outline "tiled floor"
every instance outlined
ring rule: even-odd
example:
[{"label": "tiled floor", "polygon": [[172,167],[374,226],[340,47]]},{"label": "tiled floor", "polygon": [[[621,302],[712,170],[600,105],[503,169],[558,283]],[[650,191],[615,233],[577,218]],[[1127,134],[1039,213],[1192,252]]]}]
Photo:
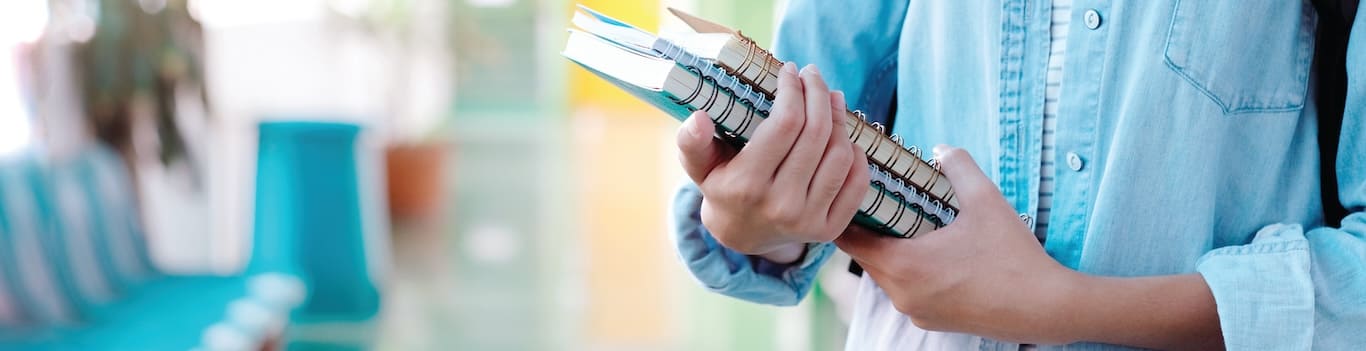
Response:
[{"label": "tiled floor", "polygon": [[544,293],[553,282],[540,267],[548,257],[537,254],[536,234],[545,231],[542,220],[546,197],[537,195],[539,177],[549,171],[547,163],[539,161],[538,143],[533,140],[480,140],[457,142],[449,154],[447,172],[450,190],[440,216],[420,220],[396,221],[393,237],[395,268],[386,299],[385,321],[379,345],[382,349],[427,350],[443,349],[504,350],[546,349],[548,322]]}]

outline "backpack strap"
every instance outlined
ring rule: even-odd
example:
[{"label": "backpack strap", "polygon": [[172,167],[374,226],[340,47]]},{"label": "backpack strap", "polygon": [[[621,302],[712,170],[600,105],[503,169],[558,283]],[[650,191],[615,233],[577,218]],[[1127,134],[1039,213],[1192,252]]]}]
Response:
[{"label": "backpack strap", "polygon": [[1348,213],[1338,197],[1338,183],[1336,173],[1336,162],[1347,92],[1346,54],[1351,30],[1360,0],[1311,0],[1318,15],[1318,31],[1313,65],[1317,69],[1316,86],[1316,102],[1318,109],[1318,138],[1320,151],[1321,171],[1320,176],[1325,225],[1337,228]]}]

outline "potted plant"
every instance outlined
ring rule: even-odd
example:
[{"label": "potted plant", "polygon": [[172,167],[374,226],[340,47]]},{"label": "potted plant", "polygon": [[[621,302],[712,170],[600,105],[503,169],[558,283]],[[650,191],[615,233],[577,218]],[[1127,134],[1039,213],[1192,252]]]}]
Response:
[{"label": "potted plant", "polygon": [[446,173],[450,144],[447,140],[451,102],[454,95],[451,65],[453,51],[448,44],[446,3],[438,1],[371,0],[334,0],[329,3],[340,20],[354,25],[371,35],[390,55],[391,78],[386,89],[376,89],[387,94],[388,125],[381,127],[386,131],[385,168],[389,209],[392,218],[399,221],[429,217],[439,213],[446,195]]}]

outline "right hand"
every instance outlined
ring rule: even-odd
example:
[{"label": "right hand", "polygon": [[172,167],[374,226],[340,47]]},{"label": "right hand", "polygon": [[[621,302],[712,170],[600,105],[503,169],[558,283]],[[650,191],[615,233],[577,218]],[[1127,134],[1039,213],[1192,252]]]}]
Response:
[{"label": "right hand", "polygon": [[[701,219],[704,225],[723,246],[745,254],[769,257],[776,254],[780,263],[795,261],[800,256],[802,243],[833,241],[848,227],[868,189],[869,180],[866,155],[849,140],[844,120],[846,105],[843,92],[831,93],[815,67],[808,66],[798,73],[793,63],[786,63],[779,74],[778,92],[770,115],[758,128],[744,148],[737,151],[714,137],[714,122],[701,110],[686,120],[678,135],[681,162],[686,172],[702,191]],[[795,250],[798,256],[779,253]]]}]

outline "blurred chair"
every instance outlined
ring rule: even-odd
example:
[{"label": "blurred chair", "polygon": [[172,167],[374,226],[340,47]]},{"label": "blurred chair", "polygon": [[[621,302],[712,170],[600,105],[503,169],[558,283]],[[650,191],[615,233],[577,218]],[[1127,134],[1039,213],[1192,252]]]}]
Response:
[{"label": "blurred chair", "polygon": [[380,308],[379,290],[370,275],[362,220],[355,141],[360,128],[350,124],[319,122],[286,121],[260,123],[255,218],[255,241],[268,244],[256,245],[252,260],[247,269],[248,273],[276,271],[281,268],[302,278],[309,291],[301,306],[294,311],[286,346],[292,350],[344,350],[369,348],[376,325],[373,321]]},{"label": "blurred chair", "polygon": [[[281,334],[292,310],[302,300],[304,287],[288,266],[253,264],[254,270],[239,276],[196,276],[163,274],[150,263],[146,243],[140,230],[131,176],[116,153],[102,146],[91,146],[73,158],[49,162],[31,157],[0,161],[0,307],[0,350],[241,350],[258,349]],[[268,239],[256,241],[257,246],[275,245]]]}]

